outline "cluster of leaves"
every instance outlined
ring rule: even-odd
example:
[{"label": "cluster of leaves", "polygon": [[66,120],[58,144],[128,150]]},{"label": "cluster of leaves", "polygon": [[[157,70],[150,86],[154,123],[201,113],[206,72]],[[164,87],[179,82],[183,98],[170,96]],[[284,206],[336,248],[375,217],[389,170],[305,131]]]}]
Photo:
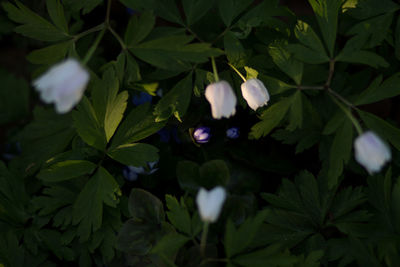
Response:
[{"label": "cluster of leaves", "polygon": [[[400,266],[399,219],[400,182],[396,178],[399,165],[400,131],[395,124],[366,110],[369,104],[393,98],[399,94],[400,26],[399,5],[390,0],[308,0],[313,15],[298,17],[276,0],[179,0],[131,0],[109,1],[45,0],[45,6],[36,6],[34,2],[13,0],[1,2],[8,19],[0,13],[0,37],[14,25],[14,31],[23,36],[28,49],[36,48],[26,56],[35,67],[31,76],[35,77],[65,57],[83,58],[99,31],[106,30],[105,38],[89,63],[91,79],[84,97],[74,111],[65,115],[56,114],[51,107],[35,105],[31,119],[30,108],[34,102],[28,83],[5,70],[0,70],[0,77],[6,89],[0,93],[0,125],[9,125],[7,142],[20,144],[22,153],[12,160],[0,161],[0,266],[61,266],[65,262],[88,266],[213,266],[220,264],[231,266],[343,266],[356,263],[362,266]],[[352,159],[352,144],[356,133],[347,115],[352,111],[366,128],[372,129],[395,148],[392,165],[384,174],[369,177]],[[236,117],[226,122],[212,122],[208,105],[202,97],[206,85],[214,81],[208,60],[215,56],[222,77],[233,85],[241,106]],[[229,195],[218,223],[211,225],[205,255],[200,255],[199,246],[202,225],[194,200],[199,187],[211,188],[218,185],[227,187]],[[257,77],[264,82],[271,95],[271,103],[257,112],[259,119],[248,109],[240,93],[239,79],[226,62],[245,72],[248,78]],[[193,146],[188,132],[197,125],[210,123],[221,129],[236,120],[243,129],[250,128],[249,135],[232,142],[215,136],[216,141],[201,147]],[[159,160],[160,168],[153,178],[134,183],[125,182],[120,171],[125,164],[140,167]],[[183,145],[162,144],[153,135],[165,127],[177,127]],[[154,96],[158,88],[163,88],[163,96],[156,102],[134,106],[129,99],[142,91]],[[134,14],[123,13],[121,20],[112,12],[117,6],[134,10]],[[100,20],[86,22],[89,13]]]}]

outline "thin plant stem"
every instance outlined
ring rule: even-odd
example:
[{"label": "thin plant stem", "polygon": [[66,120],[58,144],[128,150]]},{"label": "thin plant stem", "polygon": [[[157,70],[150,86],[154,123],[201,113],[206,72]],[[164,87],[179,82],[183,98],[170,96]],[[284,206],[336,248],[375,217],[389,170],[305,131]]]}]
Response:
[{"label": "thin plant stem", "polygon": [[330,59],[329,64],[329,72],[327,80],[325,86],[327,88],[329,88],[334,74],[335,68],[335,59]]},{"label": "thin plant stem", "polygon": [[186,30],[195,37],[195,38],[199,40],[200,42],[205,43],[205,41],[196,34],[190,27],[186,26]]},{"label": "thin plant stem", "polygon": [[83,64],[86,65],[90,59],[97,48],[97,47],[101,40],[104,35],[106,28],[103,28],[103,29],[98,35],[96,39],[86,54],[86,55],[82,61]]},{"label": "thin plant stem", "polygon": [[297,87],[300,90],[323,90],[326,89],[322,86],[301,86],[301,85]]},{"label": "thin plant stem", "polygon": [[211,61],[214,75],[215,81],[216,82],[220,81],[219,80],[218,72],[217,69],[214,57],[211,57]]},{"label": "thin plant stem", "polygon": [[118,33],[115,32],[114,29],[113,29],[110,27],[108,27],[108,29],[114,36],[120,44],[123,50],[127,50],[127,47],[122,39],[118,34]]},{"label": "thin plant stem", "polygon": [[359,123],[357,119],[355,118],[351,112],[351,109],[350,109],[342,104],[338,99],[331,95],[331,97],[333,100],[346,115],[349,118],[356,129],[359,135],[361,135],[363,132],[362,128]]},{"label": "thin plant stem", "polygon": [[247,81],[245,77],[238,71],[238,69],[228,62],[227,64],[239,75],[244,82],[246,82]]},{"label": "thin plant stem", "polygon": [[91,33],[99,31],[104,29],[106,24],[102,23],[85,31],[78,34],[73,37],[73,40],[76,41],[85,36]]},{"label": "thin plant stem", "polygon": [[201,254],[204,258],[205,252],[205,250],[207,238],[208,232],[209,224],[208,222],[204,222],[203,227],[203,231],[201,236],[200,249]]},{"label": "thin plant stem", "polygon": [[342,96],[335,91],[330,88],[329,89],[328,87],[327,92],[334,96],[345,104],[350,108],[354,108],[354,105],[352,103],[347,100]]},{"label": "thin plant stem", "polygon": [[107,25],[108,27],[109,25],[110,13],[112,0],[108,0],[107,3],[107,8],[106,13],[105,22]]}]

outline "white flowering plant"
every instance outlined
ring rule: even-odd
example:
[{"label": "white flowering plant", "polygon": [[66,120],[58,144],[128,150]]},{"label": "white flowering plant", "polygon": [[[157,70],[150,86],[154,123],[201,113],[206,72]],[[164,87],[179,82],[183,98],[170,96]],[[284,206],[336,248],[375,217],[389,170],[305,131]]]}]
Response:
[{"label": "white flowering plant", "polygon": [[82,266],[219,266],[238,267],[276,266],[284,267],[317,266],[399,266],[400,258],[400,127],[400,15],[400,4],[393,0],[217,0],[2,0],[0,15],[1,62],[0,123],[0,267]]}]

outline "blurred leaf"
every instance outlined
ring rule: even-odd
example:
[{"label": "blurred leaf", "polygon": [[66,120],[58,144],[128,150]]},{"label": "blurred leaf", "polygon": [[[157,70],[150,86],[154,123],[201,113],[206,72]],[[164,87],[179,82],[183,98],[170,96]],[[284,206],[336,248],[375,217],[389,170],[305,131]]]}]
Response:
[{"label": "blurred leaf", "polygon": [[266,86],[270,95],[274,95],[282,93],[290,89],[295,88],[297,87],[293,85],[290,85],[273,77],[268,76],[261,74],[260,75],[259,79],[261,79]]},{"label": "blurred leaf", "polygon": [[191,161],[185,160],[183,161],[179,161],[177,165],[176,172],[177,178],[180,186],[183,190],[195,193],[198,189],[199,188],[200,174],[199,170],[200,166],[196,163]]},{"label": "blurred leaf", "polygon": [[287,45],[283,42],[275,42],[269,46],[268,50],[275,64],[284,72],[296,82],[296,84],[300,84],[302,79],[303,71],[303,63],[300,62],[293,58],[287,49]]},{"label": "blurred leaf", "polygon": [[261,225],[265,219],[268,214],[264,211],[260,211],[255,217],[246,219],[244,223],[240,225],[238,229],[235,229],[233,222],[230,220],[228,220],[226,228],[225,239],[225,250],[229,259],[236,255],[242,252],[246,251],[246,249],[250,244],[257,233]]},{"label": "blurred leaf", "polygon": [[233,65],[239,68],[244,66],[245,64],[246,56],[245,51],[240,41],[235,35],[233,32],[229,31],[224,35],[224,48],[229,62]]},{"label": "blurred leaf", "polygon": [[155,107],[154,112],[155,117],[156,115],[155,121],[158,122],[166,120],[173,114],[182,123],[182,117],[185,115],[186,111],[189,106],[192,93],[192,73],[189,73],[185,78],[180,81],[166,94],[161,98]]},{"label": "blurred leaf", "polygon": [[340,8],[343,1],[341,0],[308,0],[313,10],[320,28],[323,38],[328,49],[329,54],[332,58],[334,55],[334,47],[336,38],[338,19],[338,13]]},{"label": "blurred leaf", "polygon": [[303,96],[300,90],[297,90],[293,95],[291,104],[289,112],[289,124],[287,127],[288,130],[292,131],[296,129],[296,128],[300,128],[302,127],[303,117],[303,107],[302,100]]},{"label": "blurred leaf", "polygon": [[64,40],[68,38],[68,35],[40,16],[35,13],[29,9],[19,1],[15,0],[16,6],[8,2],[1,3],[8,14],[9,18],[15,22],[22,24],[21,26],[17,26],[14,30],[18,33],[23,35],[27,37],[43,41],[50,41],[48,42]]},{"label": "blurred leaf", "polygon": [[59,29],[68,34],[68,24],[65,17],[64,12],[64,10],[60,0],[46,0],[47,12],[48,10],[49,15],[55,26],[57,26]]},{"label": "blurred leaf", "polygon": [[197,1],[187,0],[182,0],[183,10],[184,10],[187,24],[187,26],[191,26],[192,25],[202,18],[213,6],[215,1],[213,0],[201,0]]},{"label": "blurred leaf", "polygon": [[142,189],[136,188],[132,188],[129,198],[129,212],[133,219],[140,220],[148,223],[159,224],[160,222],[165,220],[165,216],[162,202],[155,196],[148,192]]},{"label": "blurred leaf", "polygon": [[180,203],[178,202],[176,198],[170,195],[166,195],[166,204],[168,208],[169,211],[166,212],[167,215],[169,220],[176,229],[185,234],[189,236],[194,237],[196,233],[192,233],[191,224],[191,219],[182,197]]},{"label": "blurred leaf", "polygon": [[218,3],[219,12],[222,19],[226,26],[229,27],[232,23],[234,19],[250,5],[253,1],[254,0],[219,0]]},{"label": "blurred leaf", "polygon": [[46,64],[50,65],[62,60],[65,56],[73,44],[73,42],[71,41],[65,41],[67,42],[63,42],[43,48],[35,50],[28,54],[27,59],[29,61],[34,64]]},{"label": "blurred leaf", "polygon": [[155,24],[156,19],[153,13],[149,11],[146,11],[139,16],[137,15],[133,15],[130,19],[126,30],[125,37],[125,43],[128,47],[139,43],[146,38],[153,28]]},{"label": "blurred leaf", "polygon": [[152,145],[141,143],[135,143],[129,144],[119,146],[106,153],[115,160],[125,165],[138,167],[141,166],[146,166],[148,162],[154,162],[158,160],[158,149]]},{"label": "blurred leaf", "polygon": [[177,266],[173,263],[175,259],[175,255],[179,252],[178,251],[184,244],[190,240],[189,238],[180,234],[176,233],[169,233],[161,238],[154,247],[151,252],[157,254],[161,256],[164,262],[166,262],[167,266]]},{"label": "blurred leaf", "polygon": [[279,245],[270,246],[269,247],[252,252],[235,257],[232,261],[240,266],[265,267],[265,266],[274,267],[289,267],[298,262],[298,258],[295,256],[290,254],[288,250],[281,249]]},{"label": "blurred leaf", "polygon": [[199,169],[200,177],[199,185],[208,189],[210,189],[218,185],[225,186],[227,185],[230,178],[230,175],[229,170],[224,160],[212,160],[204,163]]},{"label": "blurred leaf", "polygon": [[271,132],[281,122],[285,116],[290,106],[292,99],[289,97],[282,99],[278,102],[269,107],[262,113],[261,117],[261,121],[252,126],[251,131],[249,134],[250,138],[258,139],[265,136]]},{"label": "blurred leaf", "polygon": [[65,161],[59,162],[43,170],[37,175],[39,179],[49,182],[58,182],[67,180],[75,178],[83,175],[92,173],[96,167],[96,164],[85,160],[69,160]]},{"label": "blurred leaf", "polygon": [[356,4],[355,8],[353,8],[349,10],[349,14],[353,17],[359,20],[362,20],[368,18],[377,16],[377,15],[394,12],[399,9],[399,5],[390,0],[383,0],[379,2],[377,2],[374,0],[363,0],[361,1],[357,1]]},{"label": "blurred leaf", "polygon": [[103,208],[103,203],[107,205],[115,208],[118,202],[118,198],[121,194],[118,184],[108,171],[102,167],[99,167],[97,171],[86,184],[78,196],[73,206],[73,224],[78,224],[77,234],[80,236],[80,240],[84,241],[88,240],[92,232],[97,231],[102,226]]},{"label": "blurred leaf", "polygon": [[143,78],[141,78],[140,69],[138,64],[136,60],[131,56],[129,52],[125,52],[126,60],[126,64],[125,77],[127,84],[132,86],[135,82],[139,81]]},{"label": "blurred leaf", "polygon": [[[35,197],[31,200],[35,207],[35,208],[40,209],[39,215],[43,216],[48,215],[54,213],[54,217],[55,225],[57,220],[61,213],[67,211],[62,209],[65,207],[70,207],[76,199],[77,194],[70,189],[61,185],[55,184],[50,187],[43,189],[42,195]],[[70,213],[68,215],[69,220],[67,224],[65,221],[64,225],[69,225],[72,221],[72,208]]]},{"label": "blurred leaf", "polygon": [[400,150],[400,129],[392,125],[386,121],[370,113],[359,110],[358,111],[358,112],[362,120],[364,121],[368,128],[372,129],[375,132],[380,136],[388,141],[395,147]]},{"label": "blurred leaf", "polygon": [[366,90],[361,93],[359,97],[355,102],[356,105],[361,105],[373,103],[378,101],[396,96],[400,93],[398,89],[398,85],[400,82],[400,73],[396,73],[382,82],[382,75],[378,76],[370,85]]},{"label": "blurred leaf", "polygon": [[2,90],[0,90],[0,125],[19,120],[27,116],[29,109],[29,87],[27,83],[24,79],[18,78],[4,70],[0,68],[0,79],[2,82]]},{"label": "blurred leaf", "polygon": [[300,262],[295,265],[297,267],[316,267],[321,266],[321,260],[324,255],[324,251],[322,250],[316,250],[318,251],[313,251],[306,256],[308,257],[304,257],[304,259]]}]

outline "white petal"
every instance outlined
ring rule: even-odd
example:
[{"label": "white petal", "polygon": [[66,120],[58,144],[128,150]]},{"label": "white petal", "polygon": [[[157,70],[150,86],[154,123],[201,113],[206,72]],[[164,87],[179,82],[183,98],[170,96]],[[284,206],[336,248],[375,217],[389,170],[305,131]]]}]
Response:
[{"label": "white petal", "polygon": [[211,106],[212,115],[214,119],[219,119],[223,117],[229,118],[230,116],[234,115],[236,111],[235,107],[237,102],[236,97],[230,85],[225,81],[218,81],[220,82],[213,83],[207,86],[205,93],[206,98],[209,102]]},{"label": "white petal", "polygon": [[243,97],[247,102],[251,109],[255,110],[260,107],[266,105],[270,98],[268,92],[263,83],[258,79],[254,78],[248,80],[244,83],[242,83],[241,88],[242,93]]},{"label": "white petal", "polygon": [[208,191],[203,188],[200,189],[197,195],[196,202],[198,206],[200,215],[203,221],[212,223],[216,221],[221,211],[224,202],[226,198],[226,192],[224,188],[220,186],[213,188],[212,190]]}]

